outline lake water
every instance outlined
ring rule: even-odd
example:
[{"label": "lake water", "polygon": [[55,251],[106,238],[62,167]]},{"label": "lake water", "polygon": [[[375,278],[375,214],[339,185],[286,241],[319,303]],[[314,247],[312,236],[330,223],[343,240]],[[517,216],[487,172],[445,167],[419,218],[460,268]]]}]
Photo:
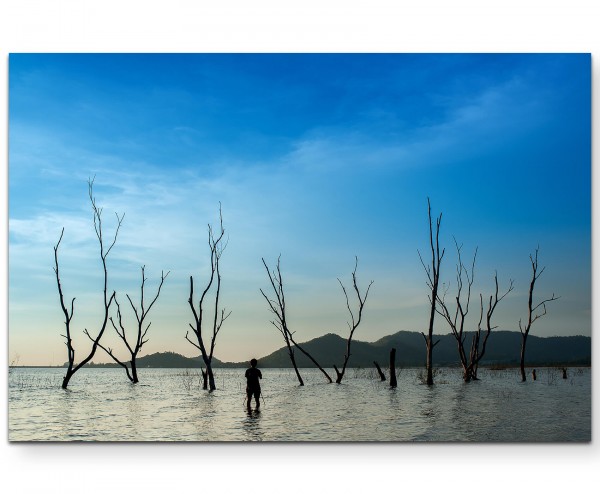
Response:
[{"label": "lake water", "polygon": [[380,382],[370,369],[348,369],[342,385],[326,383],[317,369],[301,369],[306,386],[299,387],[292,369],[263,369],[263,400],[260,412],[246,412],[244,369],[216,369],[217,390],[211,393],[200,389],[198,371],[181,369],[139,369],[140,384],[130,385],[121,369],[83,369],[72,378],[69,391],[60,389],[64,369],[32,369],[16,368],[9,371],[9,441],[413,441],[536,442],[591,441],[591,369],[570,368],[565,381],[559,369],[538,369],[538,380],[521,383],[518,370],[480,370],[480,382],[462,383],[459,369],[439,369],[433,388],[420,384],[421,369],[401,369],[397,389],[390,389],[388,382]]}]

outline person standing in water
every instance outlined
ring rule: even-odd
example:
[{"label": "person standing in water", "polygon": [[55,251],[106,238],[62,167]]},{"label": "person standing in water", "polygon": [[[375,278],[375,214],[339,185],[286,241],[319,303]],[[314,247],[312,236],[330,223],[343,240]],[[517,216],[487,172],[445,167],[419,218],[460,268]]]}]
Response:
[{"label": "person standing in water", "polygon": [[250,409],[251,407],[251,400],[253,396],[255,398],[256,406],[257,411],[260,407],[260,403],[259,399],[261,394],[260,379],[262,379],[262,375],[261,371],[257,367],[257,360],[253,358],[250,362],[251,367],[245,371],[245,375],[247,382],[246,392],[247,396],[247,408]]}]

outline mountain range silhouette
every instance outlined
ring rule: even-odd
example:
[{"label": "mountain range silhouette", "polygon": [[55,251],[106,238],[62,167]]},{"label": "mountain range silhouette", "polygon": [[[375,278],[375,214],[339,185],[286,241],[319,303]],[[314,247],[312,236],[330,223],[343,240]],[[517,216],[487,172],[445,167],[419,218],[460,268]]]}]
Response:
[{"label": "mountain range silhouette", "polygon": [[[396,365],[402,367],[425,366],[425,344],[420,332],[400,331],[373,342],[353,340],[351,348],[350,367],[372,367],[375,360],[382,366],[388,366],[390,349],[396,348]],[[526,365],[591,365],[591,337],[583,336],[563,336],[541,337],[530,334],[527,342]],[[507,331],[494,331],[489,338],[485,355],[479,365],[497,365],[516,366],[519,362],[521,336],[519,332]],[[334,364],[339,366],[342,362],[346,348],[346,339],[333,333],[329,333],[300,344],[308,352],[325,368],[331,368]],[[138,358],[138,367],[165,368],[196,368],[204,365],[200,356],[189,358],[173,352],[160,352]],[[434,366],[459,366],[457,343],[452,334],[445,335],[433,335],[440,341],[434,350]],[[249,354],[248,359],[257,357],[261,368],[286,368],[292,366],[285,346],[264,357]],[[249,362],[223,362],[213,357],[213,367],[247,367]],[[311,361],[296,349],[295,354],[298,367],[305,368],[315,367]],[[468,352],[473,333],[465,332],[465,348]],[[92,367],[114,367],[118,364],[91,364]]]}]

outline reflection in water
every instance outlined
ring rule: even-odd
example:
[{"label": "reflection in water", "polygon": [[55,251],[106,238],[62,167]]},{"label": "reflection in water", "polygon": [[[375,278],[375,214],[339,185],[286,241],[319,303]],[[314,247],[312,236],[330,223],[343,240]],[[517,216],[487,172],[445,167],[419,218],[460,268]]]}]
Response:
[{"label": "reflection in water", "polygon": [[58,435],[57,440],[61,437],[69,437],[71,430],[72,403],[71,399],[72,395],[72,391],[68,389],[66,390],[61,389],[58,393],[62,396],[57,400],[58,408],[58,421],[60,432]]},{"label": "reflection in water", "polygon": [[130,430],[131,434],[135,437],[141,434],[139,417],[141,417],[143,413],[141,405],[140,395],[144,391],[138,385],[130,384],[128,387],[129,396],[127,402],[127,425]]},{"label": "reflection in water", "polygon": [[60,389],[60,369],[14,369],[9,376],[9,440],[15,441],[309,441],[591,441],[591,373],[589,368],[570,374],[567,380],[541,378],[521,384],[517,370],[494,371],[481,370],[481,381],[466,384],[462,382],[460,370],[444,369],[433,387],[419,384],[417,369],[404,369],[399,377],[397,388],[391,390],[388,383],[371,379],[363,373],[349,374],[341,385],[324,383],[320,371],[303,370],[306,386],[298,386],[292,369],[267,369],[263,371],[264,401],[259,412],[246,413],[244,369],[222,369],[219,373],[220,388],[210,394],[196,384],[188,385],[180,369],[141,369],[139,385],[132,385],[118,369],[81,369],[68,392]]},{"label": "reflection in water", "polygon": [[394,409],[398,409],[402,406],[402,402],[399,395],[400,395],[400,390],[398,390],[396,386],[396,388],[392,388],[390,387],[388,391],[389,399],[389,404],[390,408]]},{"label": "reflection in water", "polygon": [[244,432],[246,436],[246,440],[253,441],[263,441],[263,435],[260,424],[261,414],[261,410],[250,410],[246,409],[246,416],[242,422]]},{"label": "reflection in water", "polygon": [[[215,393],[207,391],[200,395],[193,396],[191,404],[191,414],[187,417],[180,419],[184,422],[188,420],[194,429],[193,440],[201,440],[208,435],[209,436],[214,435],[215,419],[218,415],[215,400]],[[186,426],[183,422],[182,426]]]},{"label": "reflection in water", "polygon": [[457,387],[455,394],[452,399],[451,410],[452,421],[455,423],[460,423],[464,421],[467,415],[469,415],[468,405],[466,396],[466,386],[475,385],[475,382],[467,383],[463,381],[461,385]]}]

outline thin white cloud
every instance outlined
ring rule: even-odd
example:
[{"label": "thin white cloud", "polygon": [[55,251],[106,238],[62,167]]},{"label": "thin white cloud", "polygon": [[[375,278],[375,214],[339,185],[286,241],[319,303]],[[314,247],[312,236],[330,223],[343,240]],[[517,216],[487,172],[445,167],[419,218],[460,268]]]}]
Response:
[{"label": "thin white cloud", "polygon": [[[472,95],[468,100],[450,101],[446,103],[449,108],[443,120],[379,136],[368,123],[356,129],[328,128],[317,128],[307,132],[305,137],[295,142],[290,153],[281,159],[281,163],[292,169],[302,169],[312,173],[328,171],[342,172],[351,170],[406,169],[417,167],[447,165],[449,155],[454,161],[462,156],[478,155],[485,146],[486,152],[505,145],[514,136],[522,135],[543,123],[545,119],[543,98],[531,98],[531,91],[525,91],[525,84],[517,78],[498,86],[489,88],[477,95]],[[375,113],[369,116],[375,121],[379,115]],[[384,115],[385,120],[393,117]]]}]

